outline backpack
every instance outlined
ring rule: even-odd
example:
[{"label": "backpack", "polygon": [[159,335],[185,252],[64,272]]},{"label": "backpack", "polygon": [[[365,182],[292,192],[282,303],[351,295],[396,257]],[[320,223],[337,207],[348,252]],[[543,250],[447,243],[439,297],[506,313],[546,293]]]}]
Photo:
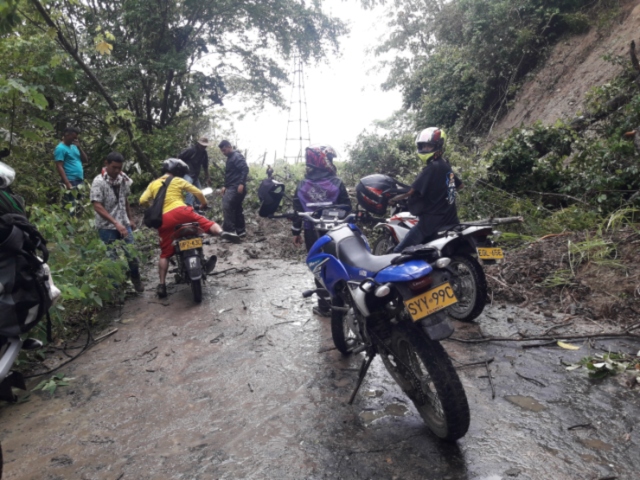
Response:
[{"label": "backpack", "polygon": [[258,197],[261,203],[259,214],[260,217],[267,218],[275,214],[280,205],[282,199],[284,195],[285,185],[269,178],[262,180],[258,190]]},{"label": "backpack", "polygon": [[5,189],[0,189],[0,215],[7,213],[14,213],[18,214],[25,215],[24,200],[20,197],[14,194],[10,191]]},{"label": "backpack", "polygon": [[[46,263],[48,256],[45,240],[34,225],[29,222],[24,215],[8,213],[0,216],[0,335],[10,337],[20,335],[32,329],[47,312],[60,294],[59,290],[54,286]],[[42,255],[40,259],[38,252]]]},{"label": "backpack", "polygon": [[163,208],[167,190],[174,177],[170,175],[163,183],[158,192],[151,206],[145,210],[143,222],[147,227],[152,228],[159,229],[162,225]]}]

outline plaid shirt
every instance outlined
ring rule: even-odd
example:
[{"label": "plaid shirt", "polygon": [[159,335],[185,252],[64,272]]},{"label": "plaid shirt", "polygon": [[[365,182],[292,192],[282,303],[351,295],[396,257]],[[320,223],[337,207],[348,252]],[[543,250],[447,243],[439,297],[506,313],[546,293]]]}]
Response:
[{"label": "plaid shirt", "polygon": [[[130,180],[121,182],[117,187],[112,185],[102,177],[104,175],[99,175],[94,178],[91,186],[90,199],[93,202],[99,202],[113,218],[125,227],[130,226],[130,224],[126,209],[126,203],[130,190]],[[95,212],[95,225],[97,229],[108,229],[115,230],[116,226]]]}]

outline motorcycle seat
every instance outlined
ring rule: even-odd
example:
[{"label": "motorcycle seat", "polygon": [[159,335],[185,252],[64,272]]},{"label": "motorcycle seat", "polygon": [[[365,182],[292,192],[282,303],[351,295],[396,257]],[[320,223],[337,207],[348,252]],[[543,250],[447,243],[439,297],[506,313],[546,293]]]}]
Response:
[{"label": "motorcycle seat", "polygon": [[200,227],[198,223],[187,223],[189,224],[184,224],[176,226],[171,238],[176,239],[188,237],[194,237],[203,234],[204,232]]},{"label": "motorcycle seat", "polygon": [[366,248],[362,240],[355,235],[344,239],[337,245],[337,255],[339,260],[351,266],[363,269],[371,272],[376,273],[390,265],[392,260],[401,255],[399,254],[393,254],[378,256],[371,254]]}]

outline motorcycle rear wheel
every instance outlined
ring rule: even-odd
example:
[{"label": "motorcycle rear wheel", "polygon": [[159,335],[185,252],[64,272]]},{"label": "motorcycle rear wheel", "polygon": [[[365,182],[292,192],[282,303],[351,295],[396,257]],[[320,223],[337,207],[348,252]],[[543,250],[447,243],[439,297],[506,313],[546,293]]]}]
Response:
[{"label": "motorcycle rear wheel", "polygon": [[199,280],[191,280],[191,288],[193,296],[194,302],[197,303],[201,303],[202,299],[202,279],[197,279]]},{"label": "motorcycle rear wheel", "polygon": [[[335,346],[340,353],[344,355],[350,355],[353,349],[358,343],[356,335],[351,329],[347,321],[347,312],[332,309],[331,314],[331,326],[332,338]],[[343,300],[339,298],[332,299],[332,306],[343,307],[344,305]]]},{"label": "motorcycle rear wheel", "polygon": [[391,354],[385,349],[379,350],[383,362],[390,374],[412,401],[425,423],[436,436],[447,441],[454,441],[464,436],[468,431],[470,420],[470,413],[467,399],[464,389],[447,353],[439,342],[431,340],[420,330],[414,326],[398,325],[392,328],[387,346]]},{"label": "motorcycle rear wheel", "polygon": [[459,302],[447,308],[447,313],[453,318],[465,322],[470,322],[476,319],[482,312],[486,303],[487,291],[487,286],[485,274],[483,269],[476,259],[466,254],[450,256],[451,260],[449,267],[455,273],[450,282]]},{"label": "motorcycle rear wheel", "polygon": [[376,241],[373,246],[372,253],[378,256],[385,255],[390,247],[394,247],[397,245],[390,233],[386,231],[381,234],[381,235]]}]

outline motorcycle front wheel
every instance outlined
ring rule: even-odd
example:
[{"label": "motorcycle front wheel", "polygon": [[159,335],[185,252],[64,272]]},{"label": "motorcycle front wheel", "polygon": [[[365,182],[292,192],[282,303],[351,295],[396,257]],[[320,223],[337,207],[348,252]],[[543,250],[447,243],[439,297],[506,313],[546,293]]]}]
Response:
[{"label": "motorcycle front wheel", "polygon": [[447,353],[439,342],[431,340],[418,328],[400,324],[392,328],[390,337],[386,343],[387,347],[379,350],[383,363],[393,378],[412,401],[425,423],[435,435],[444,440],[454,441],[464,436],[468,431],[470,420],[470,413],[467,399],[464,389]]},{"label": "motorcycle front wheel", "polygon": [[199,304],[202,300],[202,279],[197,279],[199,280],[191,280],[191,288],[193,296],[194,302]]},{"label": "motorcycle front wheel", "polygon": [[487,294],[487,285],[484,271],[476,259],[468,255],[455,255],[450,257],[451,261],[449,268],[454,272],[450,282],[458,301],[457,303],[447,308],[447,312],[451,317],[464,322],[471,322],[481,314],[485,306]]},{"label": "motorcycle front wheel", "polygon": [[[356,333],[352,331],[346,316],[353,312],[346,312],[332,309],[331,314],[331,326],[332,338],[335,346],[340,353],[344,355],[350,355],[353,349],[359,342],[358,342]],[[343,307],[344,303],[342,299],[337,297],[332,300],[332,306]]]},{"label": "motorcycle front wheel", "polygon": [[373,254],[379,256],[387,254],[387,252],[391,247],[395,247],[396,243],[391,235],[388,231],[384,231],[374,244],[372,251]]}]

